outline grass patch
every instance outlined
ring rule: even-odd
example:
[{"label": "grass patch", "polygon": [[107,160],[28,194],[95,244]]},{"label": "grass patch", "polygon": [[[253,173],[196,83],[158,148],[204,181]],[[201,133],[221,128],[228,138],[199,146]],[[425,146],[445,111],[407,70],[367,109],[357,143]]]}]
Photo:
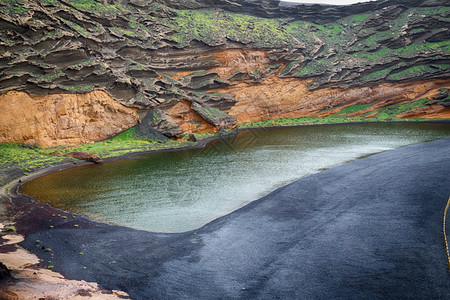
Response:
[{"label": "grass patch", "polygon": [[[267,127],[292,126],[310,125],[331,124],[358,123],[370,122],[413,121],[424,121],[424,119],[418,118],[403,119],[396,117],[396,115],[419,108],[426,106],[431,100],[424,98],[410,103],[394,105],[379,108],[357,117],[348,117],[349,114],[369,109],[373,106],[373,104],[361,105],[352,105],[341,110],[337,113],[326,117],[304,117],[284,119],[274,119],[241,124],[237,127],[240,129]],[[374,117],[367,118],[366,115],[377,113]]]},{"label": "grass patch", "polygon": [[7,228],[3,231],[10,232],[16,232],[16,228],[13,226]]},{"label": "grass patch", "polygon": [[450,67],[450,65],[437,65],[431,66],[425,65],[422,65],[418,66],[414,66],[390,75],[386,78],[392,80],[400,80],[407,79],[415,77],[418,77],[424,74],[430,74],[437,72],[441,70],[448,70]]},{"label": "grass patch", "polygon": [[360,105],[354,105],[346,107],[339,111],[336,115],[346,115],[354,113],[359,111],[366,110],[373,106],[375,104],[362,104]]}]

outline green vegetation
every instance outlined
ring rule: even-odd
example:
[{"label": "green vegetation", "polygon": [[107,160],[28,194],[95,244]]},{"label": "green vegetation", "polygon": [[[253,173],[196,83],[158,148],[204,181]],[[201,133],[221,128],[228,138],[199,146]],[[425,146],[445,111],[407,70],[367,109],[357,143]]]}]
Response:
[{"label": "green vegetation", "polygon": [[390,74],[393,70],[406,66],[406,63],[402,62],[390,67],[376,71],[362,77],[362,79],[367,81],[383,79]]},{"label": "green vegetation", "polygon": [[56,79],[65,76],[65,73],[60,71],[58,73],[42,75],[31,72],[30,75],[34,76],[32,81],[41,82],[45,82],[49,83],[54,81]]},{"label": "green vegetation", "polygon": [[74,7],[79,10],[97,14],[117,15],[118,14],[124,10],[123,6],[119,3],[115,4],[109,4],[106,2],[98,2],[94,0],[70,0],[70,5]]},{"label": "green vegetation", "polygon": [[[51,11],[68,10],[73,12],[75,18],[67,19],[57,16],[74,34],[92,38],[108,31],[125,40],[123,44],[155,47],[161,38],[157,33],[163,34],[165,39],[173,41],[178,48],[187,46],[193,41],[200,41],[210,45],[223,44],[230,40],[247,44],[252,48],[267,49],[280,48],[301,49],[307,65],[302,65],[303,60],[287,62],[280,74],[286,76],[308,77],[327,76],[331,70],[345,70],[354,65],[368,66],[383,65],[393,66],[405,59],[410,59],[423,55],[430,56],[431,51],[437,60],[440,54],[444,59],[450,52],[450,41],[436,42],[417,42],[408,38],[415,34],[427,32],[431,34],[445,33],[443,28],[427,29],[422,21],[428,18],[442,22],[450,22],[449,7],[417,8],[408,9],[392,19],[386,18],[389,28],[378,25],[372,25],[374,19],[380,18],[370,13],[355,15],[325,24],[319,24],[287,18],[266,18],[214,9],[174,9],[158,3],[150,4],[143,0],[138,2],[145,5],[137,7],[127,2],[90,0],[69,0],[65,1],[41,0],[42,5]],[[22,0],[0,0],[0,15],[21,16],[29,13]],[[94,15],[121,19],[112,27],[83,21],[82,15],[87,12]],[[386,78],[396,69],[386,68],[358,79],[360,83],[371,82]],[[418,69],[391,76],[390,80],[395,80],[397,76],[402,79],[417,78],[432,70],[423,68],[419,73]],[[73,85],[65,89],[71,92],[84,92],[92,89],[88,86],[79,86]],[[44,34],[37,39],[56,39],[64,33],[54,31]],[[0,34],[0,40],[7,44],[14,43],[7,34]],[[137,64],[130,64],[130,70],[145,70],[144,66]],[[208,86],[208,81],[195,83],[194,89]],[[82,68],[80,64],[68,68]],[[254,75],[259,76],[259,70],[254,70]],[[408,39],[401,38],[406,34]],[[113,49],[104,49],[108,52]],[[320,84],[319,78],[315,80]]]},{"label": "green vegetation", "polygon": [[75,85],[69,85],[71,86],[65,85],[59,85],[59,87],[65,90],[72,92],[78,93],[82,93],[89,92],[93,90],[93,85],[89,84],[79,84]]},{"label": "green vegetation", "polygon": [[7,232],[16,232],[16,228],[13,226],[9,227],[4,230]]},{"label": "green vegetation", "polygon": [[64,158],[53,156],[48,155],[52,150],[42,148],[38,147],[33,147],[28,145],[13,143],[2,143],[0,146],[0,165],[4,168],[16,167],[23,170],[29,170],[33,171],[40,168],[60,163],[64,160]]},{"label": "green vegetation", "polygon": [[[263,127],[295,126],[308,125],[331,124],[356,123],[359,122],[385,122],[400,121],[404,122],[411,121],[422,121],[423,119],[418,118],[404,119],[396,117],[396,115],[419,108],[424,107],[431,101],[425,98],[410,103],[394,105],[372,109],[373,104],[361,105],[353,105],[342,109],[336,113],[326,117],[306,117],[283,119],[275,119],[249,123],[245,123],[238,126],[239,129],[243,129]],[[361,112],[361,116],[356,116],[350,117],[349,115],[357,112]],[[368,112],[365,110],[371,110]]]},{"label": "green vegetation", "polygon": [[170,140],[166,142],[162,143],[156,141],[142,140],[136,138],[135,131],[135,127],[128,130],[108,140],[91,144],[79,145],[75,147],[70,147],[69,150],[60,147],[56,148],[63,153],[67,152],[78,151],[94,154],[98,154],[103,159],[137,152],[161,150],[166,149],[173,149],[185,147],[192,145],[192,142]]},{"label": "green vegetation", "polygon": [[318,75],[324,72],[329,69],[331,64],[332,64],[332,60],[330,59],[324,59],[320,60],[313,60],[309,62],[306,66],[301,69],[302,70],[295,75],[299,76],[313,76]]},{"label": "green vegetation", "polygon": [[447,53],[450,48],[450,41],[445,41],[441,42],[429,43],[411,44],[411,45],[396,49],[392,49],[385,46],[381,47],[378,51],[371,53],[358,52],[351,54],[351,56],[366,60],[378,60],[394,55],[399,55],[406,58],[417,56],[418,53],[425,51],[438,50],[442,50]]},{"label": "green vegetation", "polygon": [[298,67],[299,63],[299,62],[294,61],[292,62],[291,62],[284,67],[281,72],[281,76],[282,75],[288,74],[291,71],[296,67]]},{"label": "green vegetation", "polygon": [[[183,47],[187,45],[192,40],[199,40],[211,45],[221,44],[227,38],[245,43],[253,43],[258,47],[264,48],[268,47],[285,46],[292,44],[292,38],[291,33],[284,30],[280,30],[282,23],[287,21],[286,19],[272,18],[274,19],[256,17],[249,15],[219,11],[209,10],[174,10],[177,15],[173,20],[168,19],[164,20],[166,26],[177,32],[171,38]],[[290,26],[289,31],[294,30],[294,26]]]},{"label": "green vegetation", "polygon": [[83,67],[92,65],[95,61],[95,59],[96,58],[92,57],[88,59],[79,63],[71,65],[70,68],[74,69],[78,69]]},{"label": "green vegetation", "polygon": [[360,111],[366,110],[372,107],[374,104],[363,104],[359,105],[355,105],[349,106],[340,110],[337,114],[340,115],[346,115],[354,113]]},{"label": "green vegetation", "polygon": [[[132,38],[137,36],[135,32],[132,30],[128,30],[123,28],[117,27],[111,27],[110,30],[114,33],[119,36],[123,36],[124,35]],[[132,29],[134,28],[129,27]]]},{"label": "green vegetation", "polygon": [[216,108],[212,107],[199,107],[193,109],[202,116],[207,119],[213,120],[222,117],[224,117],[229,116],[226,113]]},{"label": "green vegetation", "polygon": [[385,116],[389,118],[389,117],[393,117],[398,114],[414,110],[419,108],[426,107],[426,106],[430,101],[429,99],[425,98],[418,100],[410,103],[394,105],[389,106],[379,109],[379,112],[377,116],[381,117]]},{"label": "green vegetation", "polygon": [[3,13],[3,15],[14,16],[16,15],[23,16],[28,12],[28,9],[22,5],[24,4],[22,0],[0,0],[0,17]]},{"label": "green vegetation", "polygon": [[434,73],[440,70],[440,69],[444,70],[448,70],[450,67],[450,65],[446,65],[445,64],[441,65],[435,65],[431,66],[425,65],[415,66],[390,75],[389,74],[388,79],[393,80],[398,80],[407,79],[413,77],[419,77],[420,75]]},{"label": "green vegetation", "polygon": [[343,20],[342,23],[346,25],[359,25],[368,19],[370,15],[368,14],[361,14],[359,15],[353,16]]},{"label": "green vegetation", "polygon": [[58,18],[65,23],[70,27],[76,31],[76,32],[80,33],[85,36],[90,36],[90,33],[83,27],[77,23],[69,20],[64,19],[60,17]]}]

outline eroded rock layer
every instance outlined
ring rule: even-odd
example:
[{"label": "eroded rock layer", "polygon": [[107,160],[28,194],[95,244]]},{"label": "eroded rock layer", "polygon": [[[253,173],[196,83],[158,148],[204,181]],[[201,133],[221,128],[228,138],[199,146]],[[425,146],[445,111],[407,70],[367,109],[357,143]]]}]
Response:
[{"label": "eroded rock layer", "polygon": [[239,123],[253,122],[276,118],[291,118],[315,116],[325,116],[333,114],[350,105],[372,104],[370,111],[378,108],[391,105],[411,102],[418,99],[427,97],[431,98],[436,92],[437,88],[450,85],[450,79],[419,81],[400,83],[382,83],[369,86],[346,88],[325,88],[312,91],[308,90],[308,80],[300,80],[291,78],[285,79],[274,76],[267,78],[259,84],[251,84],[241,83],[225,90],[236,94],[237,104],[230,110],[230,114],[236,115]]},{"label": "eroded rock layer", "polygon": [[[169,137],[181,138],[185,133],[211,131],[232,127],[242,122],[292,116],[321,115],[321,111],[371,101],[380,105],[413,99],[410,95],[419,85],[423,90],[442,87],[450,76],[450,43],[449,39],[450,1],[444,0],[410,1],[396,0],[373,1],[344,7],[313,5],[286,6],[270,0],[222,0],[218,1],[196,0],[156,0],[152,1],[130,0],[111,1],[95,0],[0,0],[0,94],[23,91],[33,96],[83,94],[89,99],[91,92],[103,90],[126,107],[140,109],[140,117],[147,125]],[[61,134],[47,133],[44,139],[33,134],[41,131],[29,130],[26,141],[50,145],[54,144],[84,142],[100,138],[85,134],[77,125]],[[128,128],[134,121],[104,131],[103,137],[115,133],[117,128]],[[13,111],[12,104],[3,108]]]},{"label": "eroded rock layer", "polygon": [[9,92],[0,96],[0,110],[2,114],[0,121],[0,142],[24,142],[48,147],[66,144],[78,144],[105,139],[121,132],[137,124],[138,120],[137,109],[126,107],[116,101],[103,91],[94,91],[86,94],[52,94],[44,96],[31,96],[24,92]]}]

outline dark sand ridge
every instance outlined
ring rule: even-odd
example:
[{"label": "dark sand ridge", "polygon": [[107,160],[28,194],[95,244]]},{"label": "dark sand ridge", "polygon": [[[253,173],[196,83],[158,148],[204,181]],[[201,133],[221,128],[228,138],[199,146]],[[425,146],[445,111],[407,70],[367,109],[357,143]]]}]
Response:
[{"label": "dark sand ridge", "polygon": [[[351,162],[305,178],[285,186],[258,200],[195,231],[178,234],[160,234],[94,222],[78,216],[74,219],[67,213],[68,219],[56,218],[51,215],[60,212],[44,204],[30,204],[28,197],[23,196],[16,199],[18,209],[28,212],[17,220],[17,227],[26,237],[22,245],[34,252],[45,261],[52,260],[56,270],[70,278],[98,282],[103,288],[127,291],[133,299],[169,299],[188,298],[215,299],[238,298],[288,299],[313,298],[448,298],[450,294],[450,282],[442,236],[442,214],[450,192],[450,138],[442,140],[414,145],[389,151]],[[42,248],[51,248],[53,252],[46,252]],[[38,247],[35,240],[41,241]]]}]

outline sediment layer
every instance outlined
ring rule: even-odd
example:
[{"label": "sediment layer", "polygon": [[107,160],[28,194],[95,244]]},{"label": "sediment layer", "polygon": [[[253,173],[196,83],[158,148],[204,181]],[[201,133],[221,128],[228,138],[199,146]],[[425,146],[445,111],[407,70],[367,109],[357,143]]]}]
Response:
[{"label": "sediment layer", "polygon": [[0,121],[0,142],[23,142],[47,147],[68,144],[79,144],[102,140],[119,133],[137,124],[138,120],[137,109],[125,107],[103,91],[95,91],[85,94],[51,94],[43,96],[31,96],[24,92],[9,92],[0,96],[0,110],[2,114]]}]

